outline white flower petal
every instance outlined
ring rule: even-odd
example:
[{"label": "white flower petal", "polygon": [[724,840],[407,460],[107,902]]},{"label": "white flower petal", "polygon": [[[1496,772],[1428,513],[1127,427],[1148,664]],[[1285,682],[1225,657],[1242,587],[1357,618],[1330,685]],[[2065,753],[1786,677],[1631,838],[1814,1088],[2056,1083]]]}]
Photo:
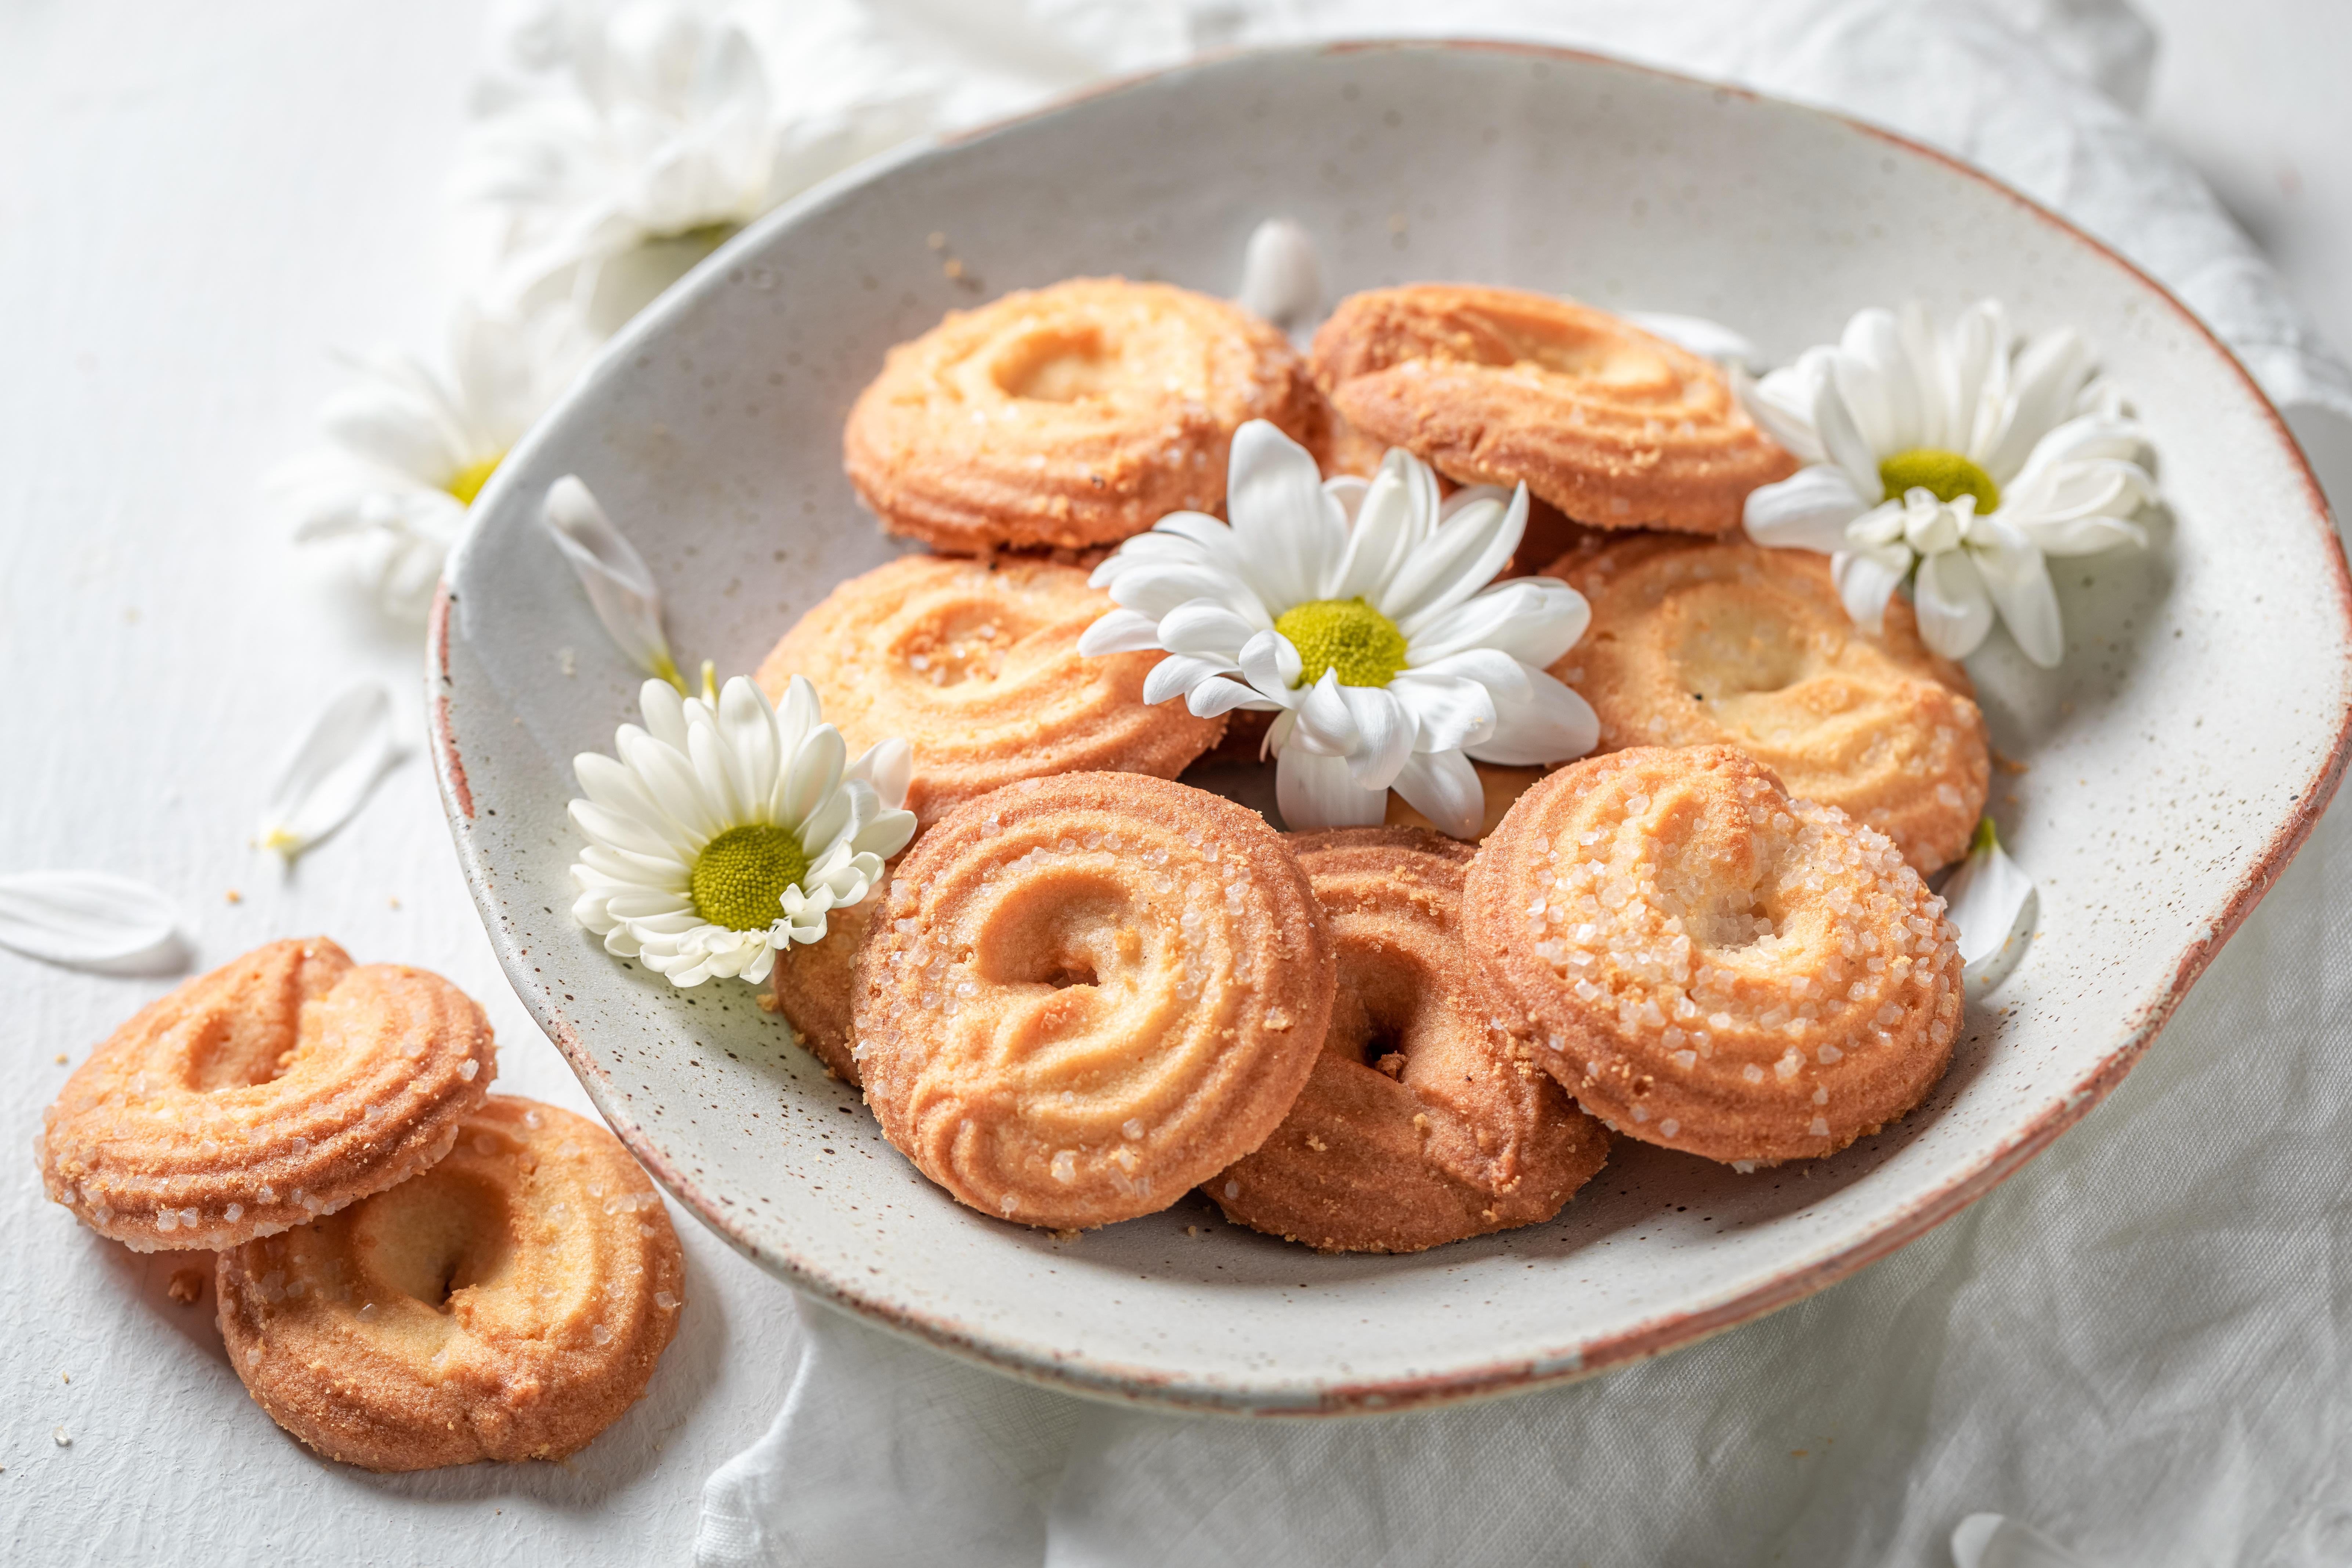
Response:
[{"label": "white flower petal", "polygon": [[787,765],[776,787],[773,821],[779,826],[795,827],[811,816],[823,798],[836,790],[844,777],[847,748],[837,730],[831,724],[819,724],[807,735]]},{"label": "white flower petal", "polygon": [[1477,840],[1484,819],[1484,788],[1470,761],[1459,751],[1415,753],[1395,781],[1395,791],[1445,835],[1466,841]]},{"label": "white flower petal", "polygon": [[1795,365],[1774,371],[1757,381],[1735,365],[1727,374],[1733,392],[1756,423],[1802,464],[1818,465],[1830,461],[1813,422],[1814,408],[1832,349],[1810,350]]},{"label": "white flower petal", "polygon": [[1356,510],[1341,562],[1331,582],[1328,596],[1339,599],[1364,597],[1369,603],[1390,582],[1413,550],[1435,528],[1440,502],[1433,470],[1399,447],[1387,453]]},{"label": "white flower petal", "polygon": [[1413,751],[1417,727],[1413,717],[1386,688],[1339,685],[1337,689],[1347,707],[1360,741],[1349,757],[1351,777],[1363,789],[1385,790]]},{"label": "white flower petal", "polygon": [[1272,626],[1273,618],[1252,585],[1225,569],[1195,560],[1154,559],[1139,564],[1111,580],[1108,589],[1115,602],[1156,622],[1181,605],[1202,600],[1220,604],[1255,626]]},{"label": "white flower petal", "polygon": [[162,893],[146,883],[105,871],[38,870],[0,875],[0,943],[23,954],[57,964],[136,974],[173,974],[185,969],[189,954],[177,931],[178,911]]},{"label": "white flower petal", "polygon": [[1260,629],[1221,603],[1202,598],[1181,605],[1161,616],[1158,627],[1160,645],[1173,653],[1203,657],[1223,663],[1228,671],[1239,668],[1233,661],[1239,649]]},{"label": "white flower petal", "polygon": [[[1326,596],[1323,582],[1345,551],[1347,525],[1337,501],[1325,491],[1314,458],[1268,421],[1252,419],[1236,430],[1230,454],[1227,505],[1236,549],[1247,565],[1256,595],[1277,614],[1294,605]],[[1115,594],[1121,603],[1134,604],[1122,594]]]},{"label": "white flower petal", "polygon": [[1081,636],[1076,649],[1083,657],[1100,657],[1121,652],[1155,650],[1160,647],[1156,619],[1130,608],[1115,608],[1092,623]]},{"label": "white flower petal", "polygon": [[1245,679],[1259,695],[1287,708],[1297,705],[1297,689],[1303,677],[1304,664],[1294,645],[1280,633],[1269,630],[1256,634],[1242,647],[1238,661]]},{"label": "white flower petal", "polygon": [[1874,505],[1885,495],[1877,453],[1865,439],[1840,390],[1835,375],[1823,378],[1814,408],[1814,423],[1828,460],[1845,473],[1857,497],[1866,505]]},{"label": "white flower petal", "polygon": [[1162,658],[1147,674],[1142,689],[1142,700],[1148,704],[1156,704],[1187,693],[1199,683],[1232,673],[1237,668],[1229,660],[1178,654]]},{"label": "white flower petal", "polygon": [[1957,550],[1920,560],[1915,580],[1914,603],[1922,640],[1933,650],[1949,658],[1963,658],[1980,644],[1993,622],[1995,606],[1980,574],[1966,552]]},{"label": "white flower petal", "polygon": [[823,722],[820,700],[812,683],[805,677],[796,674],[788,680],[785,694],[776,707],[776,717],[782,754],[788,756],[795,752],[814,730]]},{"label": "white flower petal", "polygon": [[642,558],[607,518],[583,482],[568,474],[551,486],[541,514],[547,531],[573,570],[601,623],[616,646],[633,664],[666,679],[677,681],[676,666],[662,629],[660,595]]},{"label": "white flower petal", "polygon": [[1292,219],[1276,217],[1263,221],[1252,233],[1245,249],[1243,282],[1235,301],[1244,310],[1295,335],[1312,326],[1319,315],[1324,296],[1322,272],[1315,243],[1304,226]]},{"label": "white flower petal", "polygon": [[895,856],[909,843],[917,831],[918,820],[913,814],[903,809],[892,808],[884,811],[860,826],[851,843],[851,847],[860,856],[870,855],[884,860]]},{"label": "white flower petal", "polygon": [[1750,339],[1725,325],[1705,318],[1664,312],[1628,311],[1622,317],[1639,329],[1699,356],[1727,366],[1755,366],[1764,363],[1763,353]]},{"label": "white flower petal", "polygon": [[1387,689],[1412,719],[1415,731],[1412,749],[1420,752],[1454,750],[1492,738],[1497,710],[1488,688],[1478,682],[1455,677],[1409,671],[1398,675]]},{"label": "white flower petal", "polygon": [[1903,351],[1900,327],[1893,313],[1876,307],[1858,311],[1847,324],[1831,375],[1843,406],[1871,453],[1881,457],[1921,445],[1921,405],[1917,374]]},{"label": "white flower petal", "polygon": [[[661,830],[663,826],[677,826],[666,815],[661,826],[651,824],[634,815],[590,801],[575,799],[568,805],[568,816],[595,844],[650,858],[663,856],[677,840]],[[697,848],[704,837],[697,834]]]},{"label": "white flower petal", "polygon": [[1832,580],[1853,621],[1874,636],[1883,632],[1885,605],[1909,572],[1913,560],[1906,548],[1843,551],[1832,555]]},{"label": "white flower petal", "polygon": [[1587,754],[1598,742],[1598,717],[1583,697],[1543,670],[1528,668],[1520,685],[1490,684],[1487,689],[1496,705],[1496,723],[1487,739],[1465,747],[1469,755],[1476,760],[1505,765],[1527,766],[1570,760]]},{"label": "white flower petal", "polygon": [[1407,665],[1417,668],[1472,647],[1484,647],[1501,651],[1524,663],[1542,667],[1554,662],[1580,638],[1591,621],[1590,605],[1579,592],[1554,578],[1525,577],[1508,579],[1425,623],[1409,644]]},{"label": "white flower petal", "polygon": [[1352,754],[1364,741],[1357,728],[1354,712],[1342,693],[1335,671],[1327,669],[1316,684],[1298,692],[1296,734],[1300,742],[1320,752],[1343,756]]},{"label": "white flower petal", "polygon": [[1410,552],[1375,605],[1411,638],[1449,609],[1469,599],[1493,581],[1518,547],[1525,531],[1529,500],[1524,485],[1519,486],[1507,506],[1483,498],[1451,516]]},{"label": "white flower petal", "polygon": [[2021,473],[2035,445],[2069,417],[2078,394],[2095,368],[2092,349],[2081,334],[2069,328],[2042,334],[2028,343],[2016,358],[2008,414],[1998,436],[1977,459],[1999,484]]},{"label": "white flower petal", "polygon": [[1297,833],[1339,827],[1379,826],[1386,816],[1387,791],[1361,789],[1353,782],[1345,758],[1318,754],[1301,745],[1283,748],[1276,764],[1276,802],[1286,829]]},{"label": "white flower petal", "polygon": [[1187,709],[1196,717],[1210,718],[1239,709],[1264,710],[1276,709],[1279,706],[1261,697],[1254,688],[1226,678],[1215,677],[1197,682],[1186,694]]},{"label": "white flower petal", "polygon": [[1969,553],[1996,607],[2022,651],[2041,668],[2054,668],[2063,658],[2063,637],[2059,607],[2042,553],[2022,531],[2010,525],[1997,515],[1975,520],[1970,531]]},{"label": "white flower petal", "polygon": [[263,810],[257,838],[262,847],[277,850],[289,862],[331,834],[355,813],[396,757],[391,726],[390,694],[379,684],[365,681],[346,690],[326,707],[282,764]]},{"label": "white flower petal", "polygon": [[912,780],[913,762],[911,750],[906,742],[893,737],[868,748],[848,765],[845,777],[866,783],[874,789],[883,808],[894,811],[902,806]]},{"label": "white flower petal", "polygon": [[[686,749],[688,732],[683,686],[656,679],[640,684],[640,710],[645,721],[645,732],[664,744],[681,752]],[[785,736],[788,746],[793,740],[789,731]]]},{"label": "white flower petal", "polygon": [[1948,904],[1948,917],[1958,930],[1958,944],[1971,994],[1979,995],[2009,973],[2027,941],[2037,900],[2035,884],[2002,849],[1988,817],[1980,823],[1969,856],[1946,883],[1941,892]]},{"label": "white flower petal", "polygon": [[1748,494],[1744,505],[1744,528],[1749,539],[1759,545],[1833,552],[1845,547],[1847,525],[1870,510],[1873,503],[1864,500],[1843,468],[1830,463],[1802,468],[1787,479],[1762,486]]}]

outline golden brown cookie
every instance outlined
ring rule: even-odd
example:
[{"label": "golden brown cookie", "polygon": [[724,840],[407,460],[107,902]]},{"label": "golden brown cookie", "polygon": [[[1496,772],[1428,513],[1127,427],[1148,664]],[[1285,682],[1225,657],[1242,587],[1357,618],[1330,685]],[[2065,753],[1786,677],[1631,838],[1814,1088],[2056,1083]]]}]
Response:
[{"label": "golden brown cookie", "polygon": [[450,1155],[427,1172],[314,1225],[222,1252],[217,1263],[218,1321],[231,1362],[254,1398],[281,1426],[323,1456],[379,1471],[406,1471],[482,1460],[561,1459],[579,1451],[639,1398],[675,1330],[682,1303],[683,1254],[660,1199],[633,1158],[604,1128],[553,1107],[499,1095],[475,1110]]},{"label": "golden brown cookie", "polygon": [[774,702],[796,673],[808,679],[853,754],[894,736],[909,744],[915,767],[905,805],[926,826],[954,805],[1020,779],[1075,771],[1121,771],[1172,777],[1217,742],[1226,721],[1194,717],[1181,703],[1145,704],[1143,680],[1164,655],[1140,651],[1089,658],[1077,653],[1078,637],[1114,604],[1076,568],[1034,562],[982,563],[908,555],[843,583],[785,635],[761,667],[756,680]]},{"label": "golden brown cookie", "polygon": [[959,1201],[993,1215],[1055,1229],[1088,1227],[1161,1210],[1266,1139],[1311,1070],[1331,1013],[1335,969],[1322,916],[1295,856],[1259,816],[1220,796],[1160,779],[1098,773],[1029,781],[962,805],[928,831],[898,868],[882,919],[856,963],[856,1050],[867,1097],[887,1138]]},{"label": "golden brown cookie", "polygon": [[1832,808],[1791,799],[1770,771],[1727,747],[1640,748],[1570,764],[1524,795],[1482,847],[1468,877],[1464,925],[1468,942],[1542,1034],[1538,1057],[1587,1109],[1625,1135],[1725,1162],[1763,1163],[1832,1152],[1907,1112],[1944,1072],[1960,1016],[1962,964],[1942,905],[1889,839]]},{"label": "golden brown cookie", "polygon": [[76,1070],[46,1113],[38,1159],[46,1192],[91,1228],[137,1251],[222,1248],[306,1223],[402,1181],[442,1157],[497,1074],[491,1028],[479,1006],[437,974],[394,964],[357,965],[331,940],[274,942],[178,988],[124,1024]]},{"label": "golden brown cookie", "polygon": [[1585,637],[1550,669],[1591,703],[1601,722],[1601,752],[1638,745],[1729,744],[1774,770],[1792,795],[1834,807],[1893,837],[1916,869],[1927,873],[1963,856],[1984,807],[1990,782],[1987,731],[1965,669],[1922,644],[1909,604],[1891,597],[1879,636],[1856,626],[1842,605],[1825,558],[1811,552],[1645,536],[1614,540],[1565,556],[1549,570],[1585,594],[1593,617]]},{"label": "golden brown cookie", "polygon": [[1550,1218],[1606,1162],[1608,1137],[1536,1063],[1525,1016],[1471,958],[1459,931],[1462,882],[1474,851],[1458,842],[1416,829],[1381,826],[1294,836],[1291,841],[1326,915],[1339,967],[1332,1022],[1307,1082],[1270,1139],[1205,1185],[1230,1220],[1328,1251],[1409,1252]]},{"label": "golden brown cookie", "polygon": [[1796,461],[1748,418],[1719,367],[1603,312],[1551,296],[1469,285],[1420,284],[1360,293],[1344,300],[1317,333],[1309,359],[1316,382],[1347,426],[1355,461],[1371,446],[1403,446],[1459,483],[1527,484],[1532,493],[1589,527],[1724,533],[1738,527],[1747,493],[1795,472]]},{"label": "golden brown cookie", "polygon": [[1216,510],[1223,499],[1230,440],[1242,423],[1263,417],[1311,448],[1320,445],[1323,410],[1300,359],[1279,331],[1226,301],[1165,284],[1080,278],[1013,294],[970,312],[950,312],[937,329],[890,351],[881,374],[852,407],[845,434],[845,467],[854,486],[887,528],[948,552],[973,553],[1039,546],[1077,549],[1117,543],[1177,510]]},{"label": "golden brown cookie", "polygon": [[816,1056],[831,1075],[856,1087],[861,1082],[851,1047],[854,962],[884,900],[878,889],[863,904],[830,911],[825,936],[814,944],[796,944],[778,953],[772,975],[772,1009],[782,1014],[807,1049]]}]

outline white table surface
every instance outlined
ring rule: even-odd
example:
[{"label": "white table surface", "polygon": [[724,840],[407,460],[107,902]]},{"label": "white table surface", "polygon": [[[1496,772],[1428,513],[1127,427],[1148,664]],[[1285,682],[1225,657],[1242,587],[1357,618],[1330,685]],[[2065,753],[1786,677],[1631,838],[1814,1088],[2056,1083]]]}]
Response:
[{"label": "white table surface", "polygon": [[[16,0],[0,17],[0,648],[12,698],[0,720],[0,869],[98,867],[147,879],[180,900],[201,971],[277,936],[329,933],[362,960],[406,961],[442,972],[484,1003],[502,1041],[499,1088],[588,1110],[570,1073],[509,992],[466,899],[421,752],[418,636],[373,614],[326,556],[295,550],[257,479],[307,439],[316,404],[341,377],[324,351],[385,341],[433,347],[448,295],[443,202],[483,16],[459,0],[254,0],[230,7]],[[795,1333],[790,1296],[683,1215],[690,1304],[646,1401],[573,1461],[382,1478],[316,1460],[253,1406],[222,1355],[210,1291],[192,1309],[166,1299],[170,1273],[208,1257],[135,1256],[81,1230],[42,1196],[28,1153],[42,1108],[89,1047],[172,981],[93,977],[0,953],[0,1056],[10,1087],[0,1127],[0,1247],[12,1262],[0,1303],[0,1555],[14,1563],[203,1561],[255,1551],[291,1562],[683,1562],[704,1477],[763,1430],[782,1394]],[[2352,53],[2352,6],[2336,0],[2138,0],[2168,36],[2149,110],[2279,259],[2292,288],[2340,344],[2352,339],[2352,100],[2337,80]],[[329,696],[362,676],[390,684],[402,710],[408,753],[352,824],[288,872],[246,842],[277,756]]]}]

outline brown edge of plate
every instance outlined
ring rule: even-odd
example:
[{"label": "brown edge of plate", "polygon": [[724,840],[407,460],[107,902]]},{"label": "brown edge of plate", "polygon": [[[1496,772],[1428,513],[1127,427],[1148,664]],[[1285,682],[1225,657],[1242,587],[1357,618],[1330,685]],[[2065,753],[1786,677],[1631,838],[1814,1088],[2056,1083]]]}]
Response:
[{"label": "brown edge of plate", "polygon": [[[511,984],[629,1151],[709,1227],[758,1266],[863,1319],[1021,1378],[1099,1399],[1230,1415],[1288,1416],[1385,1413],[1487,1398],[1578,1380],[1696,1342],[1801,1300],[1915,1241],[2012,1176],[2124,1080],[2200,976],[2300,850],[2342,782],[2352,750],[2352,702],[2345,706],[2329,754],[2298,793],[2296,808],[2180,962],[2167,993],[2138,1009],[2120,1044],[2057,1102],[1970,1170],[1915,1203],[1892,1223],[1843,1250],[1703,1310],[1666,1314],[1633,1331],[1557,1352],[1422,1377],[1322,1387],[1311,1403],[1271,1404],[1213,1387],[1184,1387],[1162,1372],[1004,1351],[944,1319],[884,1304],[750,1239],[726,1213],[732,1200],[709,1194],[662,1155],[620,1103],[562,1009],[527,983],[518,957],[498,952]],[[2286,422],[2234,353],[2163,284],[2109,246],[1979,169],[1903,135],[1839,113],[1591,52],[1522,42],[1465,39],[1342,40],[1296,49],[1328,55],[1410,49],[1496,52],[1596,66],[1675,81],[1818,117],[1938,163],[1985,186],[2142,283],[2236,372],[2293,458],[2307,493],[2308,513],[2329,542],[2336,604],[2352,666],[2352,578],[2326,496]],[[457,851],[472,889],[486,889],[490,879],[470,839],[476,806],[449,711],[448,582],[443,579],[428,620],[425,704],[433,766]],[[1095,84],[1025,112],[937,138],[927,145],[949,148],[1145,82],[1265,50],[1234,49],[1207,53],[1181,65]],[[864,166],[808,194],[820,195],[873,172]],[[477,907],[498,948],[497,917],[478,892]]]}]

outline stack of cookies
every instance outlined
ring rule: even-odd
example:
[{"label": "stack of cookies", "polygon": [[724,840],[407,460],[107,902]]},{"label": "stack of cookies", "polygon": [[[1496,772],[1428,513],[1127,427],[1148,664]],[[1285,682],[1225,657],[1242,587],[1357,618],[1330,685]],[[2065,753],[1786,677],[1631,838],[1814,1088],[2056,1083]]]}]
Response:
[{"label": "stack of cookies", "polygon": [[[137,1251],[210,1250],[226,1349],[253,1397],[278,1424],[325,1456],[381,1471],[404,1471],[486,1459],[563,1458],[583,1447],[642,1395],[682,1307],[682,1254],[662,1203],[635,1161],[606,1129],[555,1107],[488,1092],[497,1071],[491,1030],[479,1006],[440,976],[400,965],[358,965],[331,941],[276,942],[183,986],[127,1022],[77,1069],[47,1112],[37,1154],[46,1192],[90,1228]],[[186,1269],[173,1279],[174,1297],[194,1303],[204,1277]]]},{"label": "stack of cookies", "polygon": [[[1068,1231],[1160,1211],[1199,1189],[1237,1222],[1328,1250],[1409,1251],[1551,1217],[1604,1162],[1612,1132],[1743,1168],[1833,1152],[1916,1106],[1947,1066],[1962,1006],[1956,935],[1925,879],[1963,853],[1986,798],[1989,747],[1966,674],[1926,649],[1899,596],[1875,633],[1852,624],[1822,557],[1753,547],[1738,535],[1745,496],[1796,466],[1747,416],[1719,368],[1607,314],[1549,296],[1448,284],[1381,289],[1343,300],[1305,354],[1237,307],[1168,286],[1102,279],[1009,295],[895,350],[848,417],[847,472],[885,528],[930,548],[843,584],[782,638],[759,677],[772,698],[804,675],[854,752],[896,735],[912,745],[918,836],[882,891],[776,965],[775,1002],[832,1072],[861,1086],[887,1138],[955,1199],[999,1219]],[[1454,485],[1525,485],[1538,505],[1510,574],[1542,564],[1590,601],[1591,628],[1550,672],[1591,702],[1601,729],[1596,754],[1554,770],[1486,768],[1489,830],[1475,847],[1407,824],[1293,836],[1178,776],[1223,740],[1228,721],[1156,699],[1160,650],[1080,656],[1078,637],[1113,606],[1085,568],[1173,510],[1221,511],[1228,447],[1247,419],[1270,420],[1335,473],[1368,474],[1401,446]]]}]

